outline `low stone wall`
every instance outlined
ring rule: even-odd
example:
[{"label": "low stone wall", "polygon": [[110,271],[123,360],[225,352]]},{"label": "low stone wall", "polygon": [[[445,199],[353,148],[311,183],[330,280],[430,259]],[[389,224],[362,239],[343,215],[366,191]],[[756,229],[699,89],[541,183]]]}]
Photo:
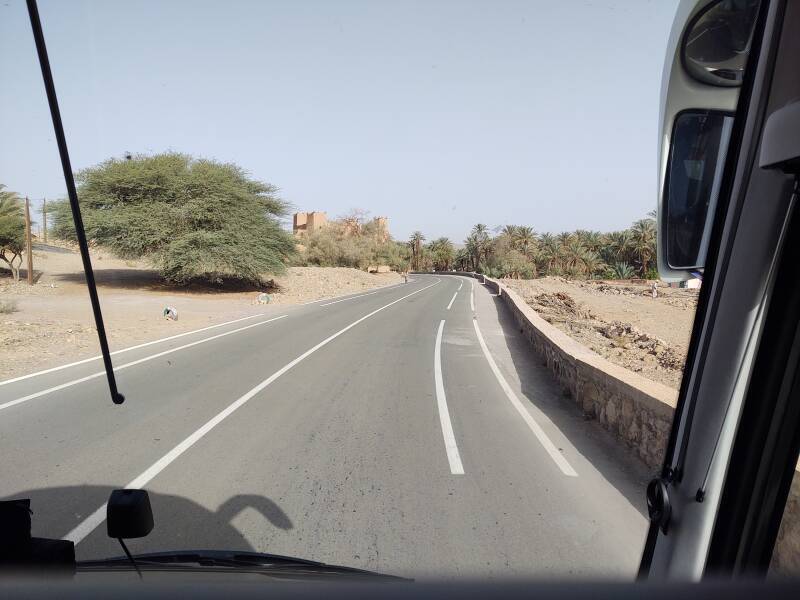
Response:
[{"label": "low stone wall", "polygon": [[503,299],[523,334],[561,385],[565,396],[572,397],[585,414],[595,419],[655,471],[661,467],[670,431],[678,392],[660,383],[651,381],[606,360],[543,319],[520,296],[497,281],[486,277],[486,286]]},{"label": "low stone wall", "polygon": [[[573,339],[543,319],[517,294],[496,280],[469,272],[457,274],[476,278],[504,300],[520,330],[562,387],[565,396],[572,397],[585,414],[594,418],[656,473],[662,464],[677,401],[677,391],[647,379],[608,361]],[[773,554],[772,569],[779,574],[800,574],[800,472],[796,470]]]}]

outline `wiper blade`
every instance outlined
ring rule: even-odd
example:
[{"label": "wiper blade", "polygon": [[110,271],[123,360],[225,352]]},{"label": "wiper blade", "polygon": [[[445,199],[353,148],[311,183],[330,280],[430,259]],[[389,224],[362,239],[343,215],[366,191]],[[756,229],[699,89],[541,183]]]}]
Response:
[{"label": "wiper blade", "polygon": [[[188,551],[147,553],[132,555],[141,570],[156,569],[169,569],[194,570],[207,568],[256,571],[271,574],[283,573],[336,575],[363,578],[408,581],[400,577],[349,567],[334,565],[298,558],[263,553],[213,550],[192,550]],[[112,558],[77,562],[77,571],[91,571],[117,567],[127,569],[131,568],[128,557],[114,557]]]}]

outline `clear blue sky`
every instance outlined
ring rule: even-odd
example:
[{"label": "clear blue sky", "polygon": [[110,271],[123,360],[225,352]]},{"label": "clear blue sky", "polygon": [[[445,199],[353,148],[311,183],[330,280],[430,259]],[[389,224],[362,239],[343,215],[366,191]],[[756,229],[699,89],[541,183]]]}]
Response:
[{"label": "clear blue sky", "polygon": [[[355,207],[389,217],[392,235],[402,239],[418,228],[430,238],[444,235],[460,242],[474,223],[532,225],[538,232],[581,228],[607,230],[624,227],[655,207],[658,103],[664,51],[677,0],[507,1],[253,1],[39,1],[74,169],[78,170],[124,152],[151,153],[172,150],[239,164],[256,178],[279,186],[282,196],[300,210],[324,210],[334,217]],[[64,186],[24,0],[0,0],[0,183],[31,198],[64,196]]]}]

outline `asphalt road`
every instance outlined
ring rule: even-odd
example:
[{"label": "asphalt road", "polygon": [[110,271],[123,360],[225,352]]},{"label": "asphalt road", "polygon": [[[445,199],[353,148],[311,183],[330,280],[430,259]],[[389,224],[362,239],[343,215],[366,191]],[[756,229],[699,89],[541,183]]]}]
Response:
[{"label": "asphalt road", "polygon": [[417,577],[634,576],[645,536],[644,487],[648,472],[630,459],[594,422],[586,421],[528,349],[501,302],[476,280],[445,275],[413,277],[411,282],[369,293],[295,307],[267,307],[263,315],[115,354],[119,387],[128,399],[121,407],[110,404],[100,359],[0,384],[0,497],[31,497],[34,535],[74,539],[79,560],[121,554],[117,541],[106,538],[104,503],[112,489],[129,485],[149,490],[157,525],[149,537],[128,542],[132,552],[201,548],[256,550]]}]

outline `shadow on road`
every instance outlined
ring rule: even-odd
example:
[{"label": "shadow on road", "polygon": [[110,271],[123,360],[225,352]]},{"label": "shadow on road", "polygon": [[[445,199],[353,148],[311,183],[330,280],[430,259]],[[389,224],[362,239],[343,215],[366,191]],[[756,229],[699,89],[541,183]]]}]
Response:
[{"label": "shadow on road", "polygon": [[[258,286],[250,283],[232,280],[223,280],[215,284],[208,282],[195,282],[187,284],[173,284],[166,282],[157,271],[148,269],[128,268],[101,268],[95,262],[93,271],[98,287],[146,291],[217,294],[271,290],[269,285]],[[83,271],[72,273],[62,273],[53,276],[57,281],[85,284],[85,277]]]},{"label": "shadow on road", "polygon": [[[235,550],[269,552],[264,548],[254,548],[233,523],[235,518],[250,508],[263,517],[265,530],[254,532],[257,538],[268,538],[270,526],[282,530],[294,529],[293,523],[283,510],[271,499],[257,494],[239,494],[232,496],[214,511],[207,508],[188,498],[149,491],[155,526],[149,537],[129,542],[130,550],[137,553],[197,549]],[[62,538],[98,507],[107,501],[114,486],[81,486],[57,487],[22,491],[2,499],[31,498],[32,534],[39,537]],[[76,547],[78,558],[118,556],[121,552],[117,542],[106,537],[105,522]]]},{"label": "shadow on road", "polygon": [[493,301],[498,320],[503,331],[505,342],[520,380],[522,393],[528,401],[544,413],[569,440],[582,455],[587,458],[602,476],[630,502],[643,516],[647,516],[645,497],[646,484],[653,474],[641,461],[634,457],[597,423],[587,419],[571,398],[565,396],[561,387],[522,334],[504,300],[495,296]]}]

